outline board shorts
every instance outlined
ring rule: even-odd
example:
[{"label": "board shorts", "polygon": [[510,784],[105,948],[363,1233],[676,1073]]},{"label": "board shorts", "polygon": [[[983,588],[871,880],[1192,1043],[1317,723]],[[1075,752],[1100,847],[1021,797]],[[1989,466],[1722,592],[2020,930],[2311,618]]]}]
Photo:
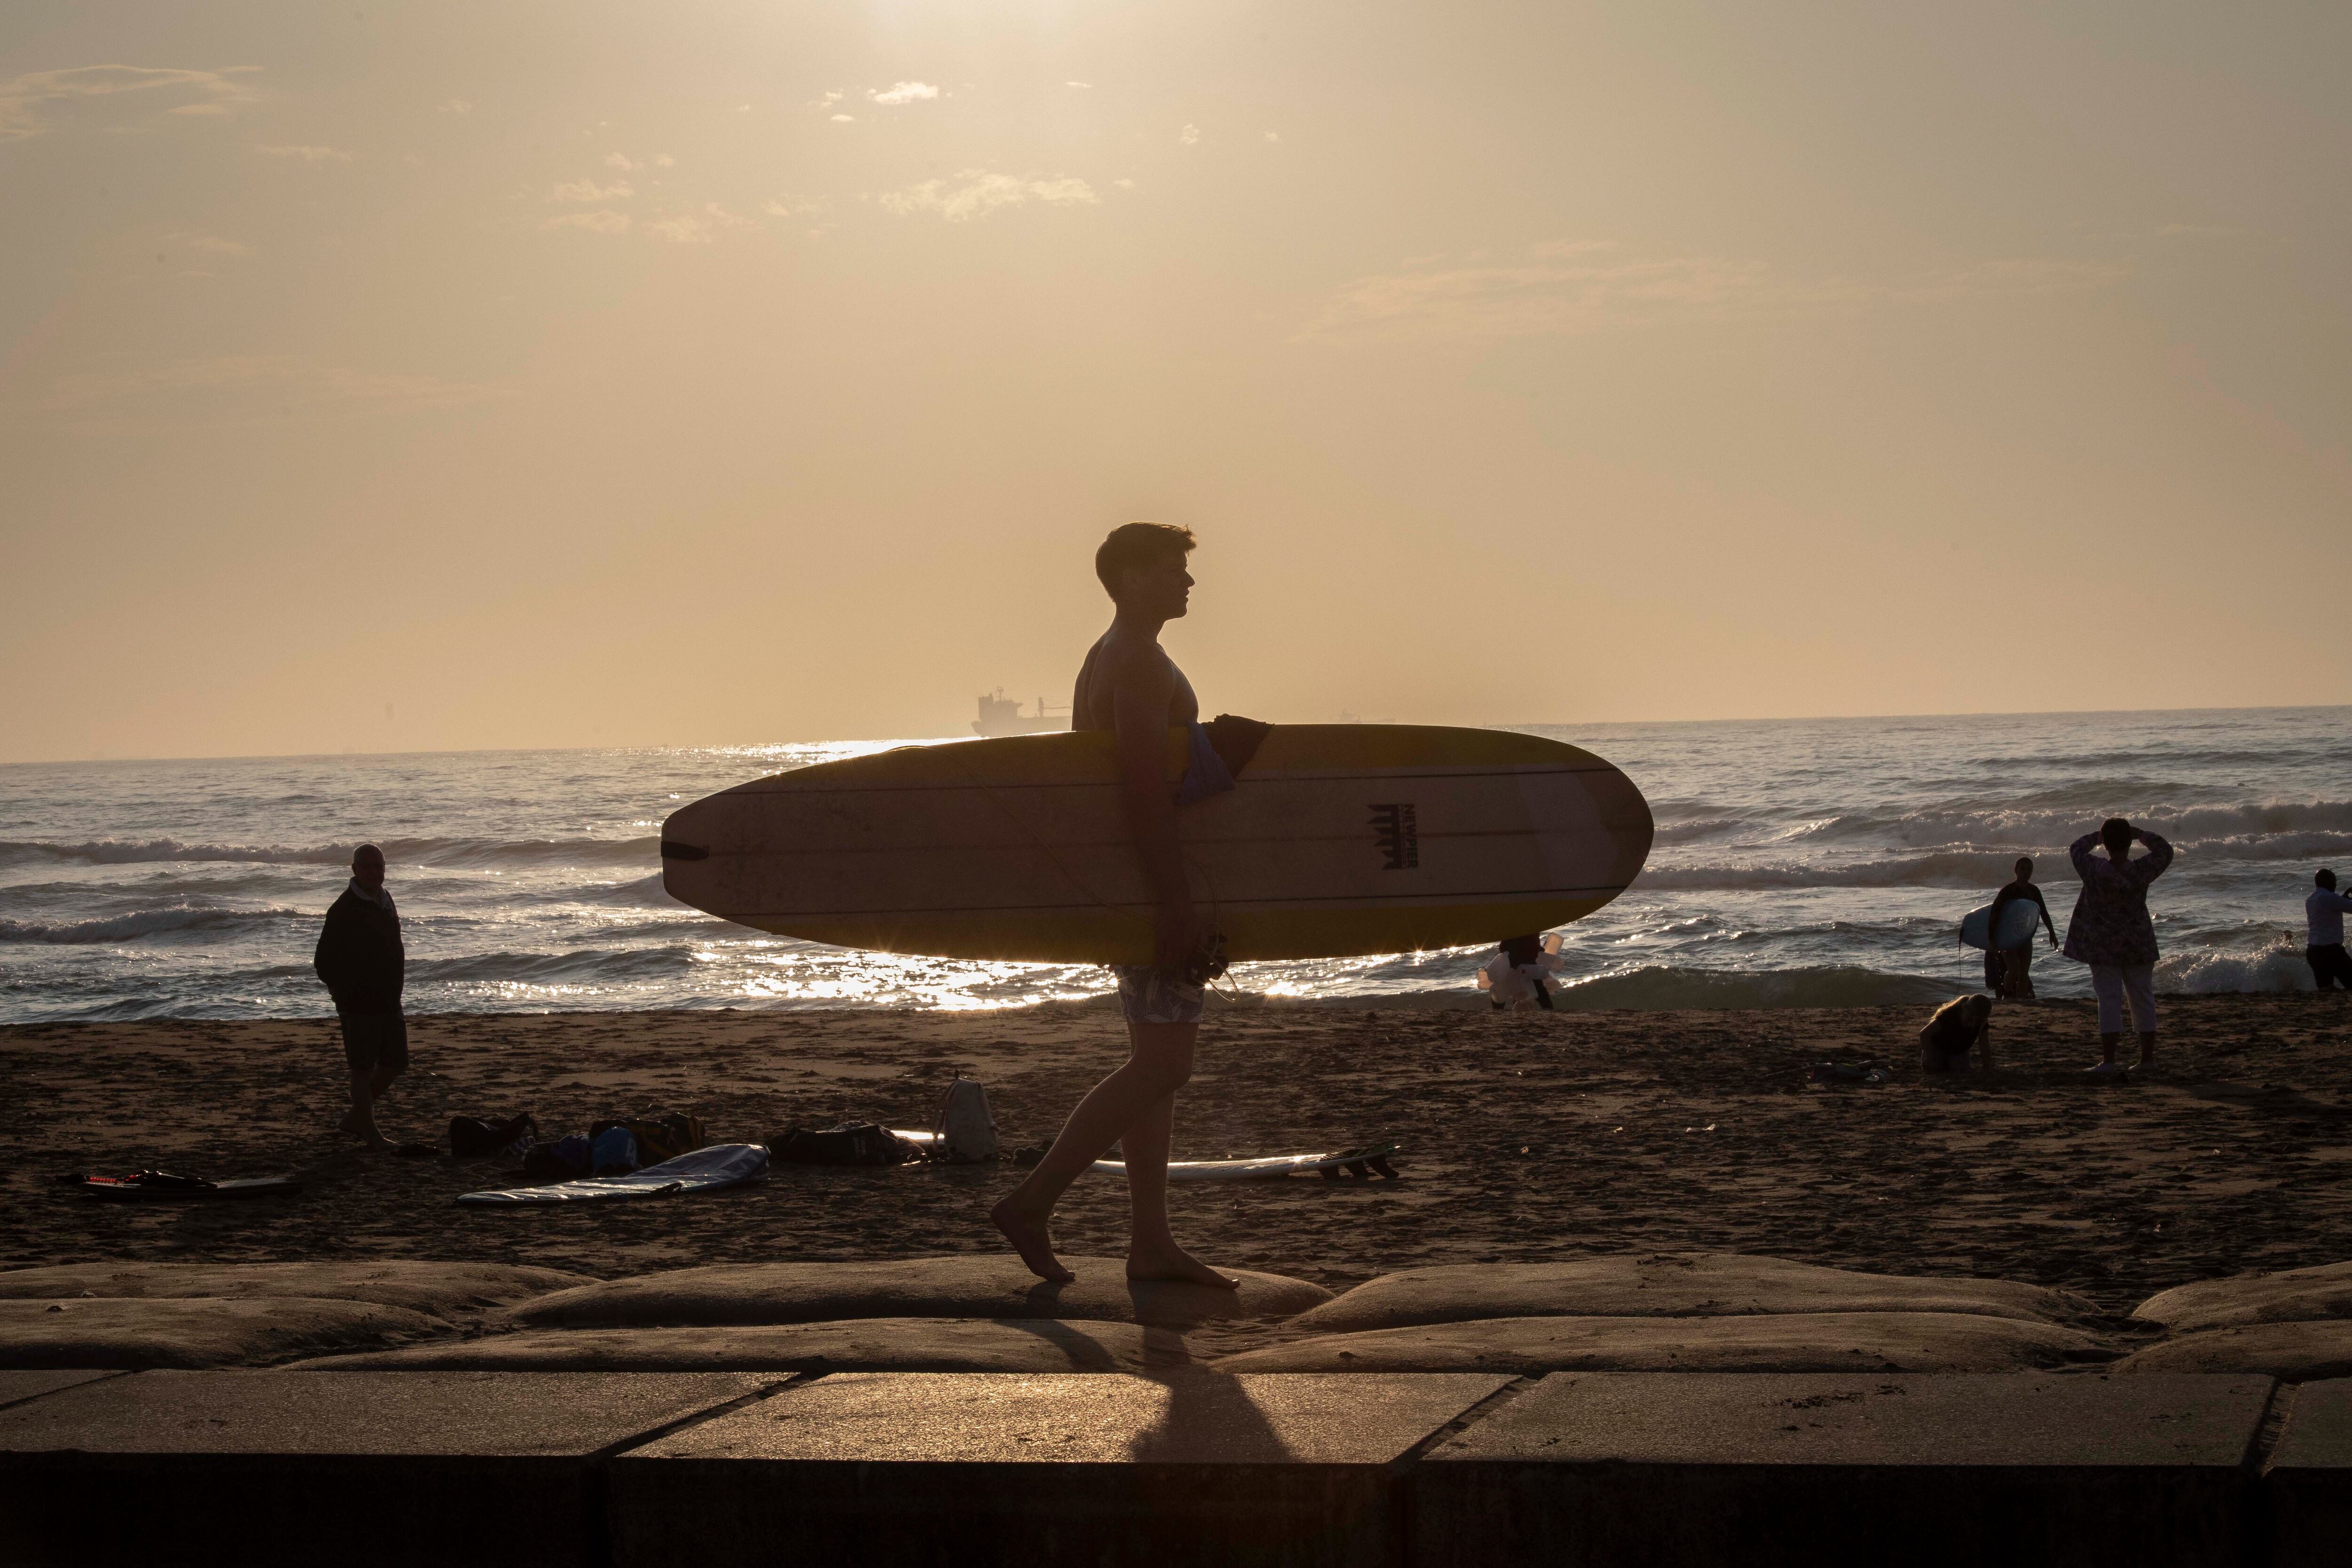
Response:
[{"label": "board shorts", "polygon": [[1204,988],[1152,965],[1112,965],[1124,1016],[1131,1023],[1158,1024],[1198,1024],[1202,1017]]},{"label": "board shorts", "polygon": [[2158,1028],[2158,1017],[2153,988],[2153,964],[2125,966],[2094,963],[2091,967],[2091,982],[2098,1005],[2099,1030],[2102,1034],[2120,1034],[2126,1000],[2135,1031],[2152,1035]]},{"label": "board shorts", "polygon": [[405,1070],[409,1064],[405,1018],[400,1012],[383,1015],[339,1015],[347,1065],[353,1073],[390,1070],[396,1073]]},{"label": "board shorts", "polygon": [[2305,955],[2313,973],[2315,987],[2320,990],[2329,989],[2332,982],[2343,984],[2347,990],[2352,990],[2352,956],[2348,956],[2346,945],[2341,943],[2307,946]]}]

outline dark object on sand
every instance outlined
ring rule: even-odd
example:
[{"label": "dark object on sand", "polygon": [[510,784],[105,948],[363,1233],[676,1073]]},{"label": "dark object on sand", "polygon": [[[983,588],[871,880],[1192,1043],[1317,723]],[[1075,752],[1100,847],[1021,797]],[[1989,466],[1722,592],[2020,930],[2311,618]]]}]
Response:
[{"label": "dark object on sand", "polygon": [[590,1174],[591,1146],[588,1138],[580,1134],[572,1134],[556,1140],[536,1142],[526,1152],[523,1167],[524,1175],[532,1180],[562,1181],[582,1178]]},{"label": "dark object on sand", "polygon": [[409,1159],[422,1159],[437,1157],[439,1151],[436,1145],[425,1142],[404,1142],[396,1146],[394,1152],[396,1157]]},{"label": "dark object on sand", "polygon": [[520,1155],[538,1136],[536,1119],[526,1113],[496,1122],[471,1117],[452,1117],[447,1131],[452,1152],[457,1158],[475,1158],[503,1154]]},{"label": "dark object on sand", "polygon": [[247,1198],[299,1190],[299,1183],[289,1178],[259,1178],[216,1181],[147,1169],[126,1176],[114,1177],[75,1173],[58,1177],[58,1181],[90,1197],[119,1201],[149,1200],[209,1200]]},{"label": "dark object on sand", "polygon": [[813,1131],[794,1126],[766,1144],[771,1158],[777,1163],[881,1166],[897,1165],[925,1158],[923,1149],[879,1124],[844,1125]]},{"label": "dark object on sand", "polygon": [[1823,1062],[1815,1064],[1809,1071],[1810,1081],[1826,1084],[1862,1083],[1877,1084],[1886,1082],[1889,1072],[1888,1065],[1876,1059],[1862,1063]]}]

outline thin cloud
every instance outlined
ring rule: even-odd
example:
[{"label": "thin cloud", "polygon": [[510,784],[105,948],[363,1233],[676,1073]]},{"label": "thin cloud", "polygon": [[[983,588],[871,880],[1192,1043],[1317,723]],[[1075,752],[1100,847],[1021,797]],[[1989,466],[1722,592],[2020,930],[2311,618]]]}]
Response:
[{"label": "thin cloud", "polygon": [[835,113],[829,118],[833,122],[854,122],[855,117],[846,113]]},{"label": "thin cloud", "polygon": [[313,163],[327,162],[350,162],[353,156],[351,153],[328,146],[317,145],[256,145],[253,151],[266,155]]},{"label": "thin cloud", "polygon": [[888,89],[869,91],[867,96],[876,103],[887,106],[901,105],[919,100],[936,100],[941,91],[938,86],[919,81],[901,81]]},{"label": "thin cloud", "polygon": [[1177,138],[1179,144],[1188,146],[1197,144],[1201,139],[1201,133],[1197,126],[1188,122],[1181,129]]},{"label": "thin cloud", "polygon": [[559,184],[551,188],[544,199],[548,203],[567,203],[590,204],[635,196],[634,188],[625,181],[618,181],[608,186],[600,186],[590,177]]},{"label": "thin cloud", "polygon": [[453,99],[445,101],[436,107],[436,112],[456,116],[463,116],[470,113],[475,106],[472,101],[460,99]]},{"label": "thin cloud", "polygon": [[167,238],[184,244],[189,248],[209,254],[235,257],[245,257],[254,254],[253,247],[241,242],[219,237],[207,235],[192,236],[175,235]]},{"label": "thin cloud", "polygon": [[13,405],[16,411],[58,414],[93,413],[116,405],[135,416],[142,400],[151,406],[161,401],[172,418],[186,417],[191,412],[234,416],[266,398],[272,413],[297,403],[307,410],[337,404],[412,406],[452,405],[505,395],[503,389],[482,384],[456,383],[434,376],[375,372],[315,364],[287,355],[234,355],[198,360],[182,360],[124,373],[73,374],[60,378],[42,396]]},{"label": "thin cloud", "polygon": [[1092,89],[1094,84],[1087,82],[1076,80],[1068,80],[1064,84],[1070,89],[1083,90],[1088,90]]},{"label": "thin cloud", "polygon": [[728,211],[717,203],[709,203],[701,212],[671,216],[646,224],[645,232],[652,237],[677,244],[712,244],[722,231],[750,226],[751,221]]},{"label": "thin cloud", "polygon": [[[28,73],[0,84],[0,141],[47,134],[79,104],[124,95],[161,91],[198,95],[194,100],[174,106],[169,113],[228,113],[228,103],[249,101],[253,96],[224,72],[105,64]],[[230,68],[239,73],[256,68]]]},{"label": "thin cloud", "polygon": [[625,173],[635,170],[640,166],[636,162],[625,154],[617,151],[608,154],[604,161],[606,166]]},{"label": "thin cloud", "polygon": [[612,210],[599,210],[570,214],[546,219],[540,226],[543,229],[575,228],[599,234],[616,235],[627,233],[632,226],[633,219],[629,214]]},{"label": "thin cloud", "polygon": [[1268,143],[1279,143],[1283,138],[1276,132],[1269,130],[1263,132],[1263,140]]},{"label": "thin cloud", "polygon": [[2112,262],[2042,258],[1996,260],[1893,283],[1840,279],[1801,281],[1779,278],[1761,263],[1711,257],[1627,259],[1613,241],[1547,243],[1498,259],[1484,254],[1417,258],[1394,272],[1359,279],[1341,289],[1298,336],[1305,338],[1379,337],[1433,340],[1563,335],[1694,321],[1785,316],[1830,308],[2043,293],[2104,286],[2128,270]]},{"label": "thin cloud", "polygon": [[902,215],[934,211],[946,221],[960,222],[984,216],[1000,207],[1020,205],[1034,202],[1053,205],[1097,205],[1100,199],[1084,179],[1063,175],[1013,175],[968,168],[949,180],[931,180],[904,190],[883,194],[877,200],[887,210]]}]

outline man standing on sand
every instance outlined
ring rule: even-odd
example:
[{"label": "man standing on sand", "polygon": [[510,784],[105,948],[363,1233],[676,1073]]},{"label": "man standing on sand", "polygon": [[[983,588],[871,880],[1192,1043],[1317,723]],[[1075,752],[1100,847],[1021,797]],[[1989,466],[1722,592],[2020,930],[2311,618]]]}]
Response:
[{"label": "man standing on sand", "polygon": [[2352,900],[2336,891],[2336,878],[2331,869],[2323,868],[2315,875],[2315,889],[2305,900],[2308,931],[2307,959],[2318,991],[2331,990],[2331,983],[2341,984],[2347,991],[2352,991],[2352,957],[2348,957],[2345,944],[2343,916],[2352,910]]},{"label": "man standing on sand", "polygon": [[1035,1274],[1056,1283],[1076,1278],[1054,1255],[1050,1236],[1051,1212],[1070,1184],[1116,1142],[1122,1150],[1130,1193],[1131,1237],[1125,1271],[1130,1279],[1172,1279],[1230,1289],[1237,1283],[1185,1253],[1172,1237],[1165,1204],[1174,1095],[1190,1079],[1202,1009],[1206,931],[1195,910],[1176,836],[1176,799],[1164,776],[1169,729],[1191,727],[1196,759],[1206,750],[1194,691],[1157,642],[1165,623],[1186,615],[1192,578],[1186,560],[1195,542],[1189,529],[1132,522],[1113,530],[1096,554],[1096,573],[1117,606],[1113,624],[1089,652],[1076,683],[1073,730],[1114,731],[1122,806],[1157,905],[1153,963],[1115,966],[1131,1058],[1084,1097],[1043,1159],[990,1216]]},{"label": "man standing on sand", "polygon": [[351,883],[329,910],[314,956],[314,969],[335,1002],[349,1072],[352,1110],[338,1125],[375,1149],[394,1147],[374,1122],[373,1105],[408,1064],[406,1029],[400,1002],[404,983],[404,952],[397,910],[384,884],[386,866],[383,851],[370,843],[354,851]]},{"label": "man standing on sand", "polygon": [[[2088,1071],[2096,1076],[2114,1076],[2128,1071],[2116,1061],[2126,998],[2140,1044],[2139,1067],[2153,1066],[2158,1031],[2152,973],[2158,951],[2147,905],[2147,886],[2170,865],[2174,851],[2165,840],[2116,816],[2073,843],[2068,855],[2083,883],[2063,951],[2065,956],[2088,964],[2098,1005],[2103,1060]],[[2147,848],[2147,855],[2134,860],[2130,852],[2135,838]],[[2105,860],[2090,853],[2100,843],[2107,849]]]},{"label": "man standing on sand", "polygon": [[[2036,997],[2030,976],[2032,946],[2030,931],[2024,945],[2011,949],[1989,949],[1987,958],[1989,988],[2001,998],[2032,1000]],[[2020,857],[2014,864],[2014,879],[1996,893],[1988,926],[1988,935],[1997,942],[2007,906],[2021,898],[2038,906],[2042,925],[2054,949],[2060,945],[2042,890],[2031,880],[2034,863],[2030,857]]]}]

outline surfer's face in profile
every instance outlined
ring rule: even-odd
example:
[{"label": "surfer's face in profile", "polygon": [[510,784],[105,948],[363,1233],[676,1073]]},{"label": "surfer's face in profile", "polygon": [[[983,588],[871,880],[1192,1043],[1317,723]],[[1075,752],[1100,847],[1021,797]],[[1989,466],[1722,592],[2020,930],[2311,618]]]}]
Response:
[{"label": "surfer's face in profile", "polygon": [[1171,552],[1147,564],[1129,568],[1123,574],[1121,605],[1160,619],[1181,618],[1187,613],[1190,589],[1194,583],[1183,553]]}]

